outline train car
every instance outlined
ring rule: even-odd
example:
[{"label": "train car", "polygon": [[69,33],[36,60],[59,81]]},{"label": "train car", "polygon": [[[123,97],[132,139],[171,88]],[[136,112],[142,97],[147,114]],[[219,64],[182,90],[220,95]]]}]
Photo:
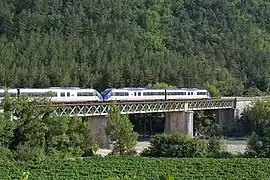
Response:
[{"label": "train car", "polygon": [[[7,91],[10,95],[12,97],[17,97],[17,89],[8,89]],[[4,89],[0,89],[0,102],[4,99],[5,93],[6,90]]]},{"label": "train car", "polygon": [[109,88],[111,89],[107,89],[101,94],[102,96],[104,101],[132,101],[153,100],[171,100],[192,99],[207,99],[211,98],[211,97],[208,91],[204,89],[189,88],[171,89],[158,89],[136,88],[122,88],[118,89],[114,88]]},{"label": "train car", "polygon": [[[47,94],[47,98],[48,96],[52,102],[66,102],[64,103],[73,102],[87,102],[98,101],[102,101],[103,99],[99,92],[94,89],[90,89],[70,88],[60,88],[54,87],[56,88],[48,88],[44,89],[38,88],[25,88],[13,89],[9,89],[8,92],[13,94],[13,96],[24,95],[30,97],[40,97]],[[0,93],[5,91],[6,90],[1,89]]]},{"label": "train car", "polygon": [[155,89],[137,88],[118,88],[120,89],[113,88],[109,88],[111,89],[107,89],[102,93],[100,94],[103,96],[103,100],[106,101],[130,101],[134,100],[138,101],[145,100],[160,100],[164,99],[165,95],[165,93],[164,89]]},{"label": "train car", "polygon": [[205,99],[209,99],[211,98],[210,94],[206,89],[188,88],[182,88],[178,89],[167,89],[166,92],[167,97],[166,98],[167,100],[171,100],[188,99]]}]

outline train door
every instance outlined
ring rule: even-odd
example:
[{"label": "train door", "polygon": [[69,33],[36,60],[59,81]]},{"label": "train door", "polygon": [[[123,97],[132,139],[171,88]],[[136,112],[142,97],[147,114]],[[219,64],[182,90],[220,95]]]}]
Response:
[{"label": "train door", "polygon": [[188,98],[194,98],[192,96],[196,95],[195,94],[194,92],[188,92]]}]

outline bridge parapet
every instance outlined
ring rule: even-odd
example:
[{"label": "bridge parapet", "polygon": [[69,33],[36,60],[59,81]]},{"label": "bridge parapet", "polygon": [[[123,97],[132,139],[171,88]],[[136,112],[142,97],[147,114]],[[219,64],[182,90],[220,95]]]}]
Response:
[{"label": "bridge parapet", "polygon": [[[121,110],[121,114],[129,114],[144,113],[165,112],[186,111],[203,110],[226,109],[231,109],[235,108],[235,101],[230,99],[230,100],[215,99],[213,100],[203,100],[181,101],[144,101],[138,102],[140,101],[124,102],[115,102],[114,104],[118,106]],[[56,105],[56,111],[57,115],[62,116],[104,116],[108,115],[109,110],[109,106],[114,103],[108,103],[100,102],[102,103],[80,104],[72,104]]]},{"label": "bridge parapet", "polygon": [[237,101],[252,101],[263,100],[267,101],[265,100],[270,100],[270,96],[257,96],[253,97],[221,97],[222,100],[230,100],[235,99]]}]

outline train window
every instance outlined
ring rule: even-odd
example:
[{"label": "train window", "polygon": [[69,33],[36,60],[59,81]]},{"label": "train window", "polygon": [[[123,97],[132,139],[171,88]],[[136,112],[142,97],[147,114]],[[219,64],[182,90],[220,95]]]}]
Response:
[{"label": "train window", "polygon": [[191,92],[191,95],[193,95],[193,92]]},{"label": "train window", "polygon": [[0,93],[0,97],[4,97],[4,93]]},{"label": "train window", "polygon": [[77,96],[93,96],[95,94],[92,92],[79,92],[78,91]]},{"label": "train window", "polygon": [[146,96],[150,96],[161,95],[165,95],[165,93],[163,92],[143,92],[143,95]]},{"label": "train window", "polygon": [[134,96],[136,96],[136,94],[138,93],[134,92]]},{"label": "train window", "polygon": [[60,95],[61,97],[65,97],[65,92],[61,92]]},{"label": "train window", "polygon": [[204,92],[197,92],[197,95],[206,95],[208,93]]},{"label": "train window", "polygon": [[190,92],[188,92],[188,95],[190,95]]},{"label": "train window", "polygon": [[141,92],[138,92],[138,96],[141,96]]},{"label": "train window", "polygon": [[115,91],[114,96],[129,96],[129,93],[127,92],[116,92]]},{"label": "train window", "polygon": [[67,96],[70,97],[70,92],[67,92]]},{"label": "train window", "polygon": [[167,95],[186,95],[186,92],[168,92]]}]

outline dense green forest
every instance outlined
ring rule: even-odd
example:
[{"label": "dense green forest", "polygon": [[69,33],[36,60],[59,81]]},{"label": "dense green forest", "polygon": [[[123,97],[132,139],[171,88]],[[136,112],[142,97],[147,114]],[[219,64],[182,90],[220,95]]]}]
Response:
[{"label": "dense green forest", "polygon": [[270,84],[269,54],[270,50],[270,2],[253,0],[247,1],[225,0],[135,0],[131,1],[126,0],[0,0],[0,85],[10,87],[34,87],[67,86],[93,87],[99,90],[103,90],[108,87],[143,87],[150,83],[165,82],[180,87],[186,86],[186,79],[190,81],[189,86],[203,87],[208,82],[218,88],[222,95],[227,96],[233,95],[258,94],[262,91],[268,91]]}]

